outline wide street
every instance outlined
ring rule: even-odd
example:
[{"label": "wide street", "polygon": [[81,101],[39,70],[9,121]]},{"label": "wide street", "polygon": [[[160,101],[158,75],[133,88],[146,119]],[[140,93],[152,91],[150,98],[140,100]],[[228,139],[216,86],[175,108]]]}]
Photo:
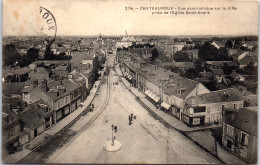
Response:
[{"label": "wide street", "polygon": [[[108,90],[105,88],[106,84],[102,84],[99,96],[103,96],[94,99],[95,111],[99,111],[102,107],[102,113],[97,117],[95,121],[82,131],[74,138],[61,147],[55,150],[45,161],[47,163],[164,163],[199,164],[203,163],[208,164],[220,163],[217,159],[199,147],[186,137],[177,131],[164,125],[159,121],[143,107],[137,102],[135,96],[132,95],[120,80],[118,76],[111,66],[114,66],[114,61],[115,55],[109,55],[107,63],[110,68],[109,76],[110,78]],[[118,126],[118,131],[114,134],[117,140],[121,142],[122,147],[119,151],[113,152],[108,152],[103,147],[106,141],[111,140],[111,124]],[[128,120],[129,113],[134,113],[137,115],[137,119],[133,121],[133,125],[129,125]],[[80,127],[84,121],[80,120],[70,129],[77,130],[77,127]],[[113,82],[118,82],[118,85],[113,85]]]}]

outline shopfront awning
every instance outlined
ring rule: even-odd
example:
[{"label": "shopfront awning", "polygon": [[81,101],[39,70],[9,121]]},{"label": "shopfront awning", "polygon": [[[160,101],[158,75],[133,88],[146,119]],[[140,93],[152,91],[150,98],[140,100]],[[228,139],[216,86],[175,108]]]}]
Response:
[{"label": "shopfront awning", "polygon": [[153,99],[153,93],[151,92],[147,95],[152,99]]},{"label": "shopfront awning", "polygon": [[156,96],[153,100],[157,103],[159,102],[160,98],[161,97]]},{"label": "shopfront awning", "polygon": [[154,93],[151,93],[151,99],[154,99],[156,96]]},{"label": "shopfront awning", "polygon": [[149,96],[150,91],[148,89],[147,91],[146,89],[145,94]]},{"label": "shopfront awning", "polygon": [[165,102],[162,102],[161,106],[168,110],[169,109],[171,105]]}]

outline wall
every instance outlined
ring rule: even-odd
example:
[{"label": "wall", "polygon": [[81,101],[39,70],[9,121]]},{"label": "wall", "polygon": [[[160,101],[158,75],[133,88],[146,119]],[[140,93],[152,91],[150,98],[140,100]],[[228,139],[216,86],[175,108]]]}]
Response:
[{"label": "wall", "polygon": [[[70,98],[68,94],[67,96],[65,96],[59,99],[54,102],[54,110],[57,110],[61,108],[69,103],[70,103]],[[66,101],[65,97],[66,99],[67,97],[67,103]],[[59,101],[59,105],[58,107],[58,103]]]},{"label": "wall", "polygon": [[183,105],[183,100],[173,95],[172,96],[171,104],[180,108],[181,108],[185,107]]},{"label": "wall", "polygon": [[[193,108],[191,108],[186,111],[184,111],[186,115],[191,116],[189,117],[205,116],[205,123],[212,123],[218,120],[222,121],[222,105],[225,105],[225,108],[228,108],[233,109],[234,107],[234,103],[237,104],[239,104],[239,107],[243,107],[243,101],[233,101],[231,102],[223,102],[215,103],[201,104],[197,105],[198,106],[202,107],[205,106],[206,108],[206,112],[196,113],[192,112],[194,111]],[[192,105],[195,106],[196,106],[196,105]],[[221,118],[216,118],[219,117]]]}]

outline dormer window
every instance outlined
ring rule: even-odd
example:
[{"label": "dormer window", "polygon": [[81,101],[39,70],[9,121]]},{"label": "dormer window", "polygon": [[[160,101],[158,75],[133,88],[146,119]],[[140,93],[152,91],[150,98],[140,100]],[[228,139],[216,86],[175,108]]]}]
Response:
[{"label": "dormer window", "polygon": [[179,94],[180,96],[182,92],[179,88],[177,91],[178,96]]},{"label": "dormer window", "polygon": [[184,90],[185,92],[186,88],[181,88],[177,90],[178,95],[181,95]]}]

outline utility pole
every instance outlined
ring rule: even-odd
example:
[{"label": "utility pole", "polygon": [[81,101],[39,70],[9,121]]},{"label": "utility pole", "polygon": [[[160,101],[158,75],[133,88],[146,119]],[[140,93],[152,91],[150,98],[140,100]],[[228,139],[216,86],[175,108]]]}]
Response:
[{"label": "utility pole", "polygon": [[114,136],[113,138],[114,125],[113,124],[111,125],[112,129],[112,145],[114,145]]}]

